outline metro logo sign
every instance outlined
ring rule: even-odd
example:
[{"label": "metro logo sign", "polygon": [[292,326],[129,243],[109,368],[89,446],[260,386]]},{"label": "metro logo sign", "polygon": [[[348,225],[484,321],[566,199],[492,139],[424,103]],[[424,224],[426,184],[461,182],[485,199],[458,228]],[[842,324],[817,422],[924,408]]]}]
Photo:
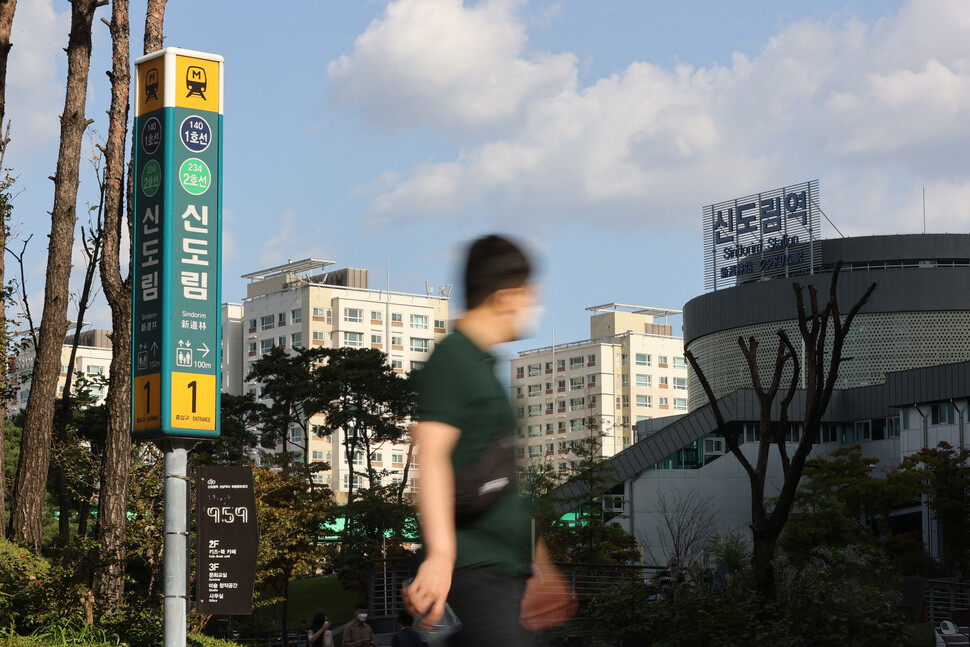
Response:
[{"label": "metro logo sign", "polygon": [[150,439],[165,437],[208,438],[219,436],[221,213],[223,59],[219,56],[174,48],[168,48],[136,60],[135,171],[136,175],[134,256],[132,433],[135,438]]}]

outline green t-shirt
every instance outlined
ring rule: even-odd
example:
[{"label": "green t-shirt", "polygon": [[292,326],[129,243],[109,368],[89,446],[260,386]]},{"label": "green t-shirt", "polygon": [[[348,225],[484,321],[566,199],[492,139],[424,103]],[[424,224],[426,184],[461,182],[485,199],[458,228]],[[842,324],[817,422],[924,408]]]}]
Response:
[{"label": "green t-shirt", "polygon": [[[417,375],[417,420],[441,422],[460,429],[461,434],[452,454],[452,464],[456,473],[490,446],[497,433],[514,434],[515,420],[506,392],[494,375],[494,358],[478,347],[459,330],[440,341],[425,366]],[[529,572],[530,542],[529,519],[524,505],[514,487],[477,519],[456,528],[457,548],[456,568],[481,564],[492,564],[514,574]]]}]

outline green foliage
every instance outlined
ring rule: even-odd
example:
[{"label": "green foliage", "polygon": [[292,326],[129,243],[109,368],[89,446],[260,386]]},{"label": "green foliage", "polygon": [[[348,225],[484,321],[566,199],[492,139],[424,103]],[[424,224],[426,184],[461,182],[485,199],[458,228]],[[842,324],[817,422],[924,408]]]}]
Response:
[{"label": "green foliage", "polygon": [[44,581],[50,578],[50,564],[46,559],[36,556],[29,550],[5,539],[0,539],[0,626],[14,626],[20,630],[30,626],[34,611],[43,609],[46,596]]},{"label": "green foliage", "polygon": [[54,645],[111,645],[116,647],[121,644],[121,638],[116,634],[110,633],[102,628],[90,626],[77,617],[74,617],[46,625],[34,631],[30,636],[36,640]]},{"label": "green foliage", "polygon": [[343,509],[346,521],[340,536],[341,552],[339,558],[339,578],[344,587],[357,593],[358,597],[366,597],[371,560],[407,556],[411,553],[403,547],[404,543],[414,541],[419,536],[416,516],[410,502],[398,502],[396,486],[376,486],[358,491],[358,496]]},{"label": "green foliage", "polygon": [[936,449],[924,449],[911,458],[919,461],[921,468],[916,471],[928,481],[929,507],[942,527],[944,563],[948,570],[955,575],[962,575],[970,572],[970,465],[970,450],[954,448],[947,443],[941,442]]},{"label": "green foliage", "polygon": [[863,647],[901,647],[910,643],[899,613],[896,609],[897,596],[892,587],[894,580],[881,553],[854,548],[817,550],[811,565],[779,569],[784,575],[779,585],[777,603],[766,600],[756,592],[743,544],[727,536],[712,546],[718,560],[743,566],[727,575],[693,568],[684,582],[674,590],[658,581],[624,580],[592,600],[587,611],[594,625],[620,641],[623,646],[660,645],[667,647],[692,647],[696,645],[741,646],[841,647],[848,645]]},{"label": "green foliage", "polygon": [[191,467],[223,465],[247,465],[251,463],[250,450],[258,446],[260,437],[252,430],[258,421],[256,403],[251,395],[237,396],[223,392],[221,396],[220,415],[220,434],[218,438],[199,443],[189,455],[189,463]]},{"label": "green foliage", "polygon": [[231,642],[202,634],[198,633],[194,633],[187,636],[187,647],[237,647],[236,643]]}]

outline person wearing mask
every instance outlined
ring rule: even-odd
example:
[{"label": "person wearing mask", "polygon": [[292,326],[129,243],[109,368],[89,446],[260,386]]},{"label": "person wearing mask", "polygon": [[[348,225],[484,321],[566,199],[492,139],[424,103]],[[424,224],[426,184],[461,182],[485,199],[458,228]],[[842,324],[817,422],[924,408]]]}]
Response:
[{"label": "person wearing mask", "polygon": [[421,470],[417,501],[425,553],[414,579],[403,592],[406,608],[415,616],[419,627],[432,627],[443,616],[446,600],[463,626],[447,640],[451,647],[517,647],[525,642],[525,634],[519,622],[520,606],[530,570],[531,538],[528,513],[514,485],[516,475],[514,449],[515,418],[506,390],[495,376],[495,359],[489,352],[495,346],[525,337],[536,316],[536,287],[530,282],[531,264],[521,249],[510,239],[492,235],[474,241],[468,251],[464,274],[466,310],[451,334],[437,344],[425,367],[416,374],[417,402],[414,436],[420,452]]},{"label": "person wearing mask", "polygon": [[348,625],[344,628],[342,643],[343,647],[375,647],[374,634],[373,629],[365,622],[367,618],[367,604],[362,602],[355,605],[355,619]]},{"label": "person wearing mask", "polygon": [[307,634],[307,641],[308,647],[334,647],[333,639],[329,621],[327,616],[323,611],[315,614]]}]

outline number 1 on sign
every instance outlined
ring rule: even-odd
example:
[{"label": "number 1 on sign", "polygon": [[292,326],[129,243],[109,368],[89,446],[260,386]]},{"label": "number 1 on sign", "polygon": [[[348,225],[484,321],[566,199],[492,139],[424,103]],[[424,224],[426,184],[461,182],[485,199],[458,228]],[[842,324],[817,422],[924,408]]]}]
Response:
[{"label": "number 1 on sign", "polygon": [[197,381],[191,381],[187,386],[192,392],[191,409],[192,413],[196,413],[197,409]]}]

